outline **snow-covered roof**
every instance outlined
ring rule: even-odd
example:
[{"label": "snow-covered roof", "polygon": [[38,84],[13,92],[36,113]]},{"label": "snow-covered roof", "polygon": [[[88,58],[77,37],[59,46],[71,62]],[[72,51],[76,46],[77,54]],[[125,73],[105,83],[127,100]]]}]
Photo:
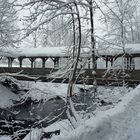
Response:
[{"label": "snow-covered roof", "polygon": [[11,57],[15,58],[20,57],[55,57],[53,56],[58,57],[66,57],[69,55],[67,54],[68,48],[66,47],[36,47],[38,48],[28,47],[30,48],[24,47],[26,48],[8,48],[0,49],[0,56]]},{"label": "snow-covered roof", "polygon": [[131,54],[139,54],[140,52],[140,44],[127,44],[126,43],[125,48],[126,53]]},{"label": "snow-covered roof", "polygon": [[[13,58],[22,57],[68,57],[69,55],[69,47],[64,46],[62,47],[42,47],[32,48],[34,47],[26,48],[28,47],[20,48],[10,48],[6,50],[7,49],[0,49],[0,56],[13,57]],[[122,47],[114,47],[98,48],[96,51],[96,55],[99,56],[114,56],[119,54],[123,54],[125,49],[125,53],[128,54],[140,54],[140,44],[126,44],[124,48]],[[87,48],[82,48],[81,51],[81,56],[82,56],[86,57],[91,55],[91,49]]]},{"label": "snow-covered roof", "polygon": [[[70,54],[70,50],[72,53],[72,47],[62,46],[64,47],[38,47],[36,48],[32,47],[26,48],[28,47],[20,48],[7,48],[3,50],[0,50],[0,56],[11,57],[15,58],[20,57],[68,57]],[[81,55],[84,56],[86,55],[84,54],[88,54],[90,49],[84,48],[82,48],[81,51]]]},{"label": "snow-covered roof", "polygon": [[66,57],[67,55],[67,47],[40,47],[36,48],[25,48],[19,49],[19,56],[32,57],[36,56],[43,57],[41,56],[54,57],[52,56],[59,57]]},{"label": "snow-covered roof", "polygon": [[123,47],[115,46],[112,47],[100,48],[96,51],[97,55],[103,56],[104,55],[114,56],[120,54],[125,54],[123,53],[128,54],[140,54],[140,44],[127,44]]}]

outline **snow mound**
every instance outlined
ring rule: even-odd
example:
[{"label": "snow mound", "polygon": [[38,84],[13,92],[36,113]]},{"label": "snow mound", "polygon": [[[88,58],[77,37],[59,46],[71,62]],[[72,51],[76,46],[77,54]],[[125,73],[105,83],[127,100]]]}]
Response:
[{"label": "snow mound", "polygon": [[8,136],[2,136],[1,135],[0,140],[10,140],[12,139]]},{"label": "snow mound", "polygon": [[[118,105],[114,108],[110,109],[106,111],[98,111],[97,115],[86,121],[85,122],[85,123],[76,129],[64,135],[62,134],[56,138],[52,138],[52,140],[89,140],[93,139],[98,140],[126,140],[130,139],[130,140],[138,138],[138,136],[134,136],[134,132],[135,133],[140,136],[136,130],[135,129],[138,119],[140,124],[140,99],[140,85],[133,90],[122,98],[122,101],[118,103]],[[140,125],[139,127],[138,131],[140,129]]]},{"label": "snow mound", "polygon": [[[27,135],[23,140],[36,140],[40,139],[42,131],[43,132],[49,132],[57,130],[60,130],[60,133],[65,134],[66,134],[70,131],[68,130],[72,130],[72,127],[69,121],[67,120],[61,120],[63,121],[56,122],[49,126],[45,128],[41,129],[36,128],[32,130],[32,132]],[[57,138],[58,136],[59,135],[55,136],[57,135],[53,135],[52,138]]]},{"label": "snow mound", "polygon": [[[46,83],[38,82],[34,83],[36,82],[27,82],[29,83],[22,82],[22,83],[24,86],[25,89],[27,85],[28,89],[30,89],[28,93],[28,98],[29,96],[32,100],[41,101],[39,100],[47,101],[52,98],[54,98],[58,96],[62,98],[65,102],[67,95],[67,90],[68,84],[55,83],[47,82]],[[74,93],[80,92],[79,91],[78,87],[75,87],[74,89]]]}]

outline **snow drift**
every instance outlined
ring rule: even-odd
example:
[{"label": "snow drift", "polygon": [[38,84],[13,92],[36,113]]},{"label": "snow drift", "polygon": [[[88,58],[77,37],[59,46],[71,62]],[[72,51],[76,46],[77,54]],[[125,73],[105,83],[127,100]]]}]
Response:
[{"label": "snow drift", "polygon": [[[122,140],[135,139],[139,136],[138,135],[137,130],[134,129],[136,124],[137,124],[139,120],[140,123],[140,85],[133,90],[131,92],[124,96],[122,100],[115,108],[107,110],[108,111],[99,111],[95,117],[93,117],[85,122],[83,125],[74,130],[69,133],[68,133],[52,138],[54,140]],[[136,133],[137,135],[133,135]]]}]

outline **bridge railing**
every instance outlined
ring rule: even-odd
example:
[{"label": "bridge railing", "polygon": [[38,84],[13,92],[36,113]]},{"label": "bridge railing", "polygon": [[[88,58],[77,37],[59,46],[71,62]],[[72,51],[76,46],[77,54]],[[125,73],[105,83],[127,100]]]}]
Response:
[{"label": "bridge railing", "polygon": [[[106,69],[97,69],[97,70],[96,74],[97,78],[109,78],[116,79],[114,78],[124,79],[122,78],[127,79],[140,80],[140,70],[125,70],[125,73],[122,72],[122,70],[110,70],[108,73]],[[52,73],[58,70],[59,69],[45,68],[24,68],[14,67],[10,68],[6,67],[1,67],[0,69],[0,73],[16,73],[21,72],[21,74],[29,75],[30,76],[44,76],[44,77],[51,73]],[[84,77],[89,76],[87,77],[92,78],[92,70],[90,69],[85,69],[83,75]]]}]

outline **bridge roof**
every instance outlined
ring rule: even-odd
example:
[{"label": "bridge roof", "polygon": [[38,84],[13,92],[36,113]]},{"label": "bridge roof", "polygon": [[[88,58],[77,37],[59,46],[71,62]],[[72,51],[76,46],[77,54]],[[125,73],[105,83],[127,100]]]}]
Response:
[{"label": "bridge roof", "polygon": [[0,49],[0,56],[11,57],[15,58],[20,57],[66,57],[67,55],[67,48],[65,47],[41,47],[35,48],[31,47],[29,48],[25,47],[27,48],[4,48]]},{"label": "bridge roof", "polygon": [[[42,47],[32,48],[34,47],[26,48],[8,48],[0,49],[0,56],[10,57],[15,58],[22,57],[26,58],[31,57],[66,57],[70,56],[70,53],[72,53],[72,47],[68,47],[64,46],[62,47]],[[86,48],[82,48],[81,51],[81,55],[84,56],[86,55],[87,56],[89,52],[89,49]]]},{"label": "bridge roof", "polygon": [[38,47],[36,48],[23,48],[19,50],[19,55],[17,56],[30,57],[66,57],[69,55],[67,54],[68,50],[67,47]]},{"label": "bridge roof", "polygon": [[[1,48],[0,51],[0,56],[11,57],[15,58],[22,57],[55,57],[66,57],[70,56],[70,52],[72,52],[72,47],[68,47],[65,46],[61,47],[48,47],[26,48]],[[140,55],[140,44],[126,44],[124,48],[118,47],[112,47],[100,48],[97,50],[96,51],[96,56],[113,56],[121,54],[122,54],[125,52],[123,51],[124,49],[126,54],[131,54],[131,55],[135,54]],[[92,50],[88,48],[82,48],[81,51],[81,56],[84,57],[91,56]]]},{"label": "bridge roof", "polygon": [[111,56],[109,55],[113,56],[121,54],[124,54],[125,51],[125,54],[131,54],[131,55],[135,54],[139,54],[140,56],[140,44],[126,44],[124,47],[114,46],[113,47],[99,48],[99,50],[97,50],[97,53],[100,55],[106,55],[106,56],[108,55]]}]

